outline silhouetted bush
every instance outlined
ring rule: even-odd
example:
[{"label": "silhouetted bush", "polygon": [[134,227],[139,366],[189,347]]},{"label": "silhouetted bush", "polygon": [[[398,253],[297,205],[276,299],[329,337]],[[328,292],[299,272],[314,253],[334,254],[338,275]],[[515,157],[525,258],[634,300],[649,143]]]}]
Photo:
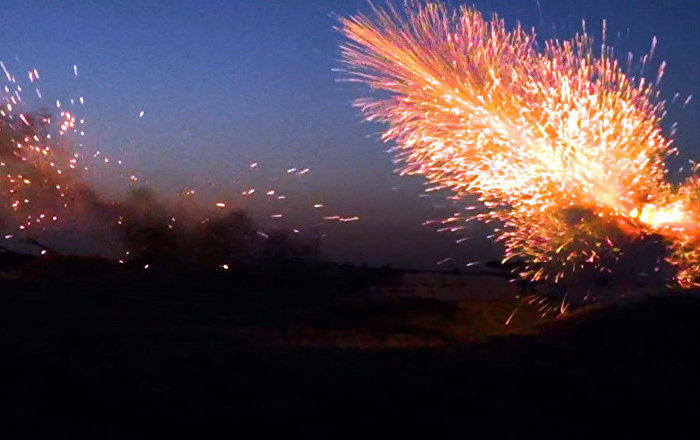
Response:
[{"label": "silhouetted bush", "polygon": [[285,231],[275,231],[270,234],[259,233],[253,218],[247,213],[241,210],[235,210],[216,216],[197,218],[190,218],[171,211],[158,201],[156,194],[148,188],[137,188],[131,192],[119,209],[123,244],[129,254],[127,259],[142,264],[166,266],[183,265],[192,268],[210,269],[226,267],[231,268],[249,265],[261,261],[297,259],[309,258],[312,254],[312,246],[307,245]]},{"label": "silhouetted bush", "polygon": [[233,211],[219,218],[203,220],[195,229],[196,234],[193,253],[199,262],[210,266],[242,264],[248,263],[258,257],[259,241],[263,238],[258,235],[252,218],[246,213],[242,211]]}]

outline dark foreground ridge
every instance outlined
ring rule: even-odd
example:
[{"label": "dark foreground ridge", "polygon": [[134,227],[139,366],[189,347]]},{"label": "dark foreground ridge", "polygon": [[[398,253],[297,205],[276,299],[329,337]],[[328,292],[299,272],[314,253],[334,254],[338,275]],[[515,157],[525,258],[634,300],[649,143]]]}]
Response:
[{"label": "dark foreground ridge", "polygon": [[237,272],[195,273],[136,273],[98,259],[48,261],[0,282],[2,438],[169,438],[186,435],[196,438],[232,438],[249,431],[341,435],[357,431],[365,435],[427,432],[434,436],[449,430],[466,437],[542,432],[573,438],[641,431],[649,434],[655,426],[667,435],[697,424],[699,362],[700,298],[696,293],[672,293],[575,312],[566,319],[538,321],[525,309],[507,329],[502,323],[518,300],[442,299],[413,296],[376,286],[396,285],[401,272],[305,263],[268,263]]}]

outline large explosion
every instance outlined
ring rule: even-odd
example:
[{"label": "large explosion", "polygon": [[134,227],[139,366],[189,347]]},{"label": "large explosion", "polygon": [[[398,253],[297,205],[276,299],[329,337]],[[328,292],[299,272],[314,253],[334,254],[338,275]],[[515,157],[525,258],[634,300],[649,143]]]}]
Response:
[{"label": "large explosion", "polygon": [[395,142],[396,160],[404,164],[403,173],[424,175],[436,188],[450,188],[458,198],[476,193],[485,209],[471,218],[502,223],[497,236],[505,245],[504,261],[515,260],[524,264],[518,275],[532,280],[559,279],[571,272],[591,268],[597,271],[609,271],[628,243],[648,237],[660,237],[668,248],[667,261],[676,268],[675,280],[683,287],[700,285],[700,173],[697,165],[687,182],[677,187],[665,180],[665,158],[675,151],[659,126],[665,107],[652,83],[631,77],[611,55],[611,49],[603,44],[600,56],[595,55],[593,40],[585,32],[566,42],[548,41],[540,52],[534,34],[518,26],[510,32],[498,16],[486,21],[479,12],[465,6],[451,13],[444,5],[409,2],[405,10],[373,8],[373,16],[359,15],[341,19],[340,31],[350,40],[341,47],[347,79],[367,84],[381,96],[356,101],[368,120],[389,124],[382,139]]}]

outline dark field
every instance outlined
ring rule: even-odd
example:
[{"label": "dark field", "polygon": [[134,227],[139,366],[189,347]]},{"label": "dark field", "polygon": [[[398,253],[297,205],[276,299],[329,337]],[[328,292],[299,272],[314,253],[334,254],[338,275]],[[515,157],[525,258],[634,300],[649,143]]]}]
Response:
[{"label": "dark field", "polygon": [[538,432],[566,438],[608,437],[619,432],[624,439],[636,432],[651,434],[658,428],[665,438],[696,437],[699,402],[698,345],[700,298],[696,293],[659,292],[659,296],[576,310],[563,319],[538,319],[534,309],[523,307],[507,328],[502,324],[519,302],[494,292],[499,301],[476,299],[445,300],[415,297],[397,288],[398,295],[385,295],[377,286],[400,286],[401,272],[301,263],[268,264],[232,272],[203,273],[135,271],[96,260],[56,260],[27,266],[0,280],[0,313],[2,354],[2,438],[167,438],[186,435],[195,438],[251,437],[269,433],[343,436],[355,433],[365,436],[427,433],[431,439],[450,432],[465,438],[500,438],[512,435],[528,438]]}]

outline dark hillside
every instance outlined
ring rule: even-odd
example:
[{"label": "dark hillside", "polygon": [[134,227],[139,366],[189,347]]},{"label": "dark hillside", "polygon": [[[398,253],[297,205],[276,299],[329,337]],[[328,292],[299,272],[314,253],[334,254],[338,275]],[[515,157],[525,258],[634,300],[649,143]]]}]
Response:
[{"label": "dark hillside", "polygon": [[519,324],[507,331],[490,316],[506,317],[516,302],[474,300],[455,302],[416,298],[372,299],[367,293],[371,286],[393,280],[397,272],[344,267],[299,265],[291,271],[264,265],[245,273],[147,275],[105,270],[96,278],[74,269],[107,262],[72,261],[52,277],[4,279],[0,283],[0,342],[2,350],[2,424],[3,438],[56,438],[64,435],[97,438],[164,438],[186,434],[201,438],[237,436],[245,428],[304,433],[340,434],[351,431],[405,433],[454,431],[463,436],[484,430],[494,436],[539,431],[560,433],[567,439],[600,434],[609,421],[626,433],[662,426],[667,434],[685,424],[698,404],[697,336],[700,332],[700,296],[670,293],[633,302],[577,311],[564,319],[536,322],[526,310]]}]

